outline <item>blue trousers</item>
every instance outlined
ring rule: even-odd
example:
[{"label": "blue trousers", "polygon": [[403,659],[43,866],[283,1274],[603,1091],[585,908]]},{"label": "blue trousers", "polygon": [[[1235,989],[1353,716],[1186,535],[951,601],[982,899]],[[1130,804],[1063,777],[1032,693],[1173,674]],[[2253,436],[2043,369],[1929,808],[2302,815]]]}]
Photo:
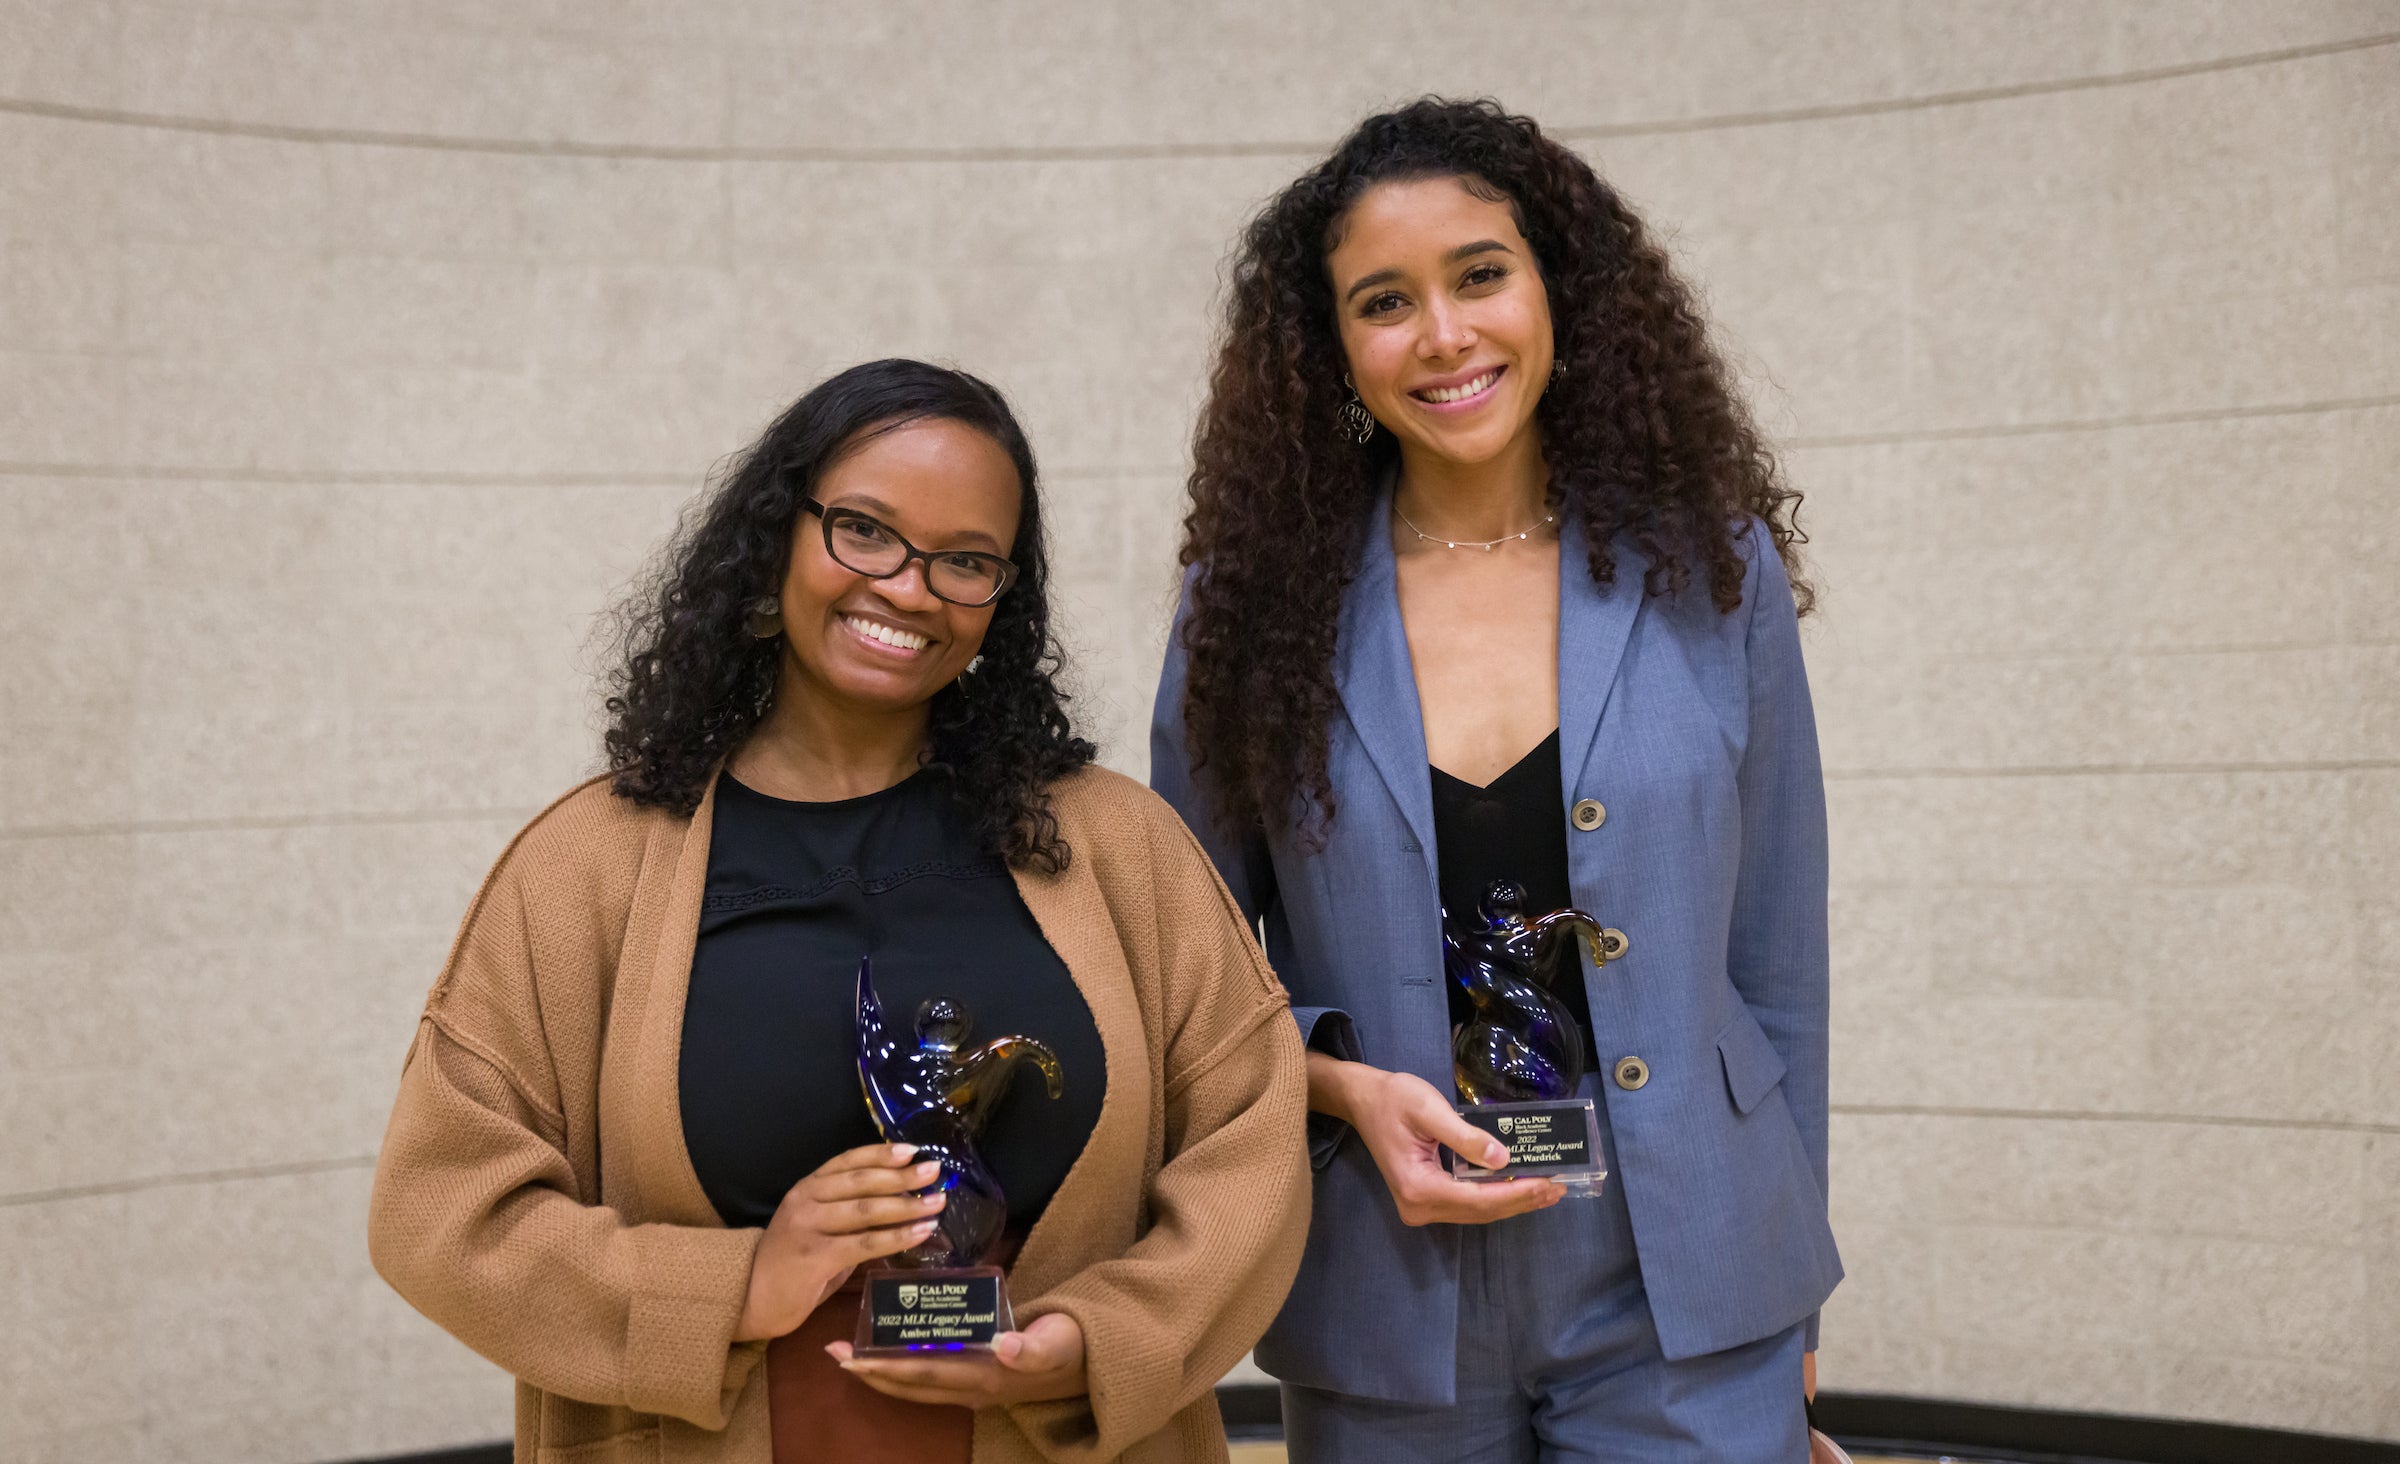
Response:
[{"label": "blue trousers", "polygon": [[1285,1384],[1282,1391],[1285,1437],[1292,1464],[1537,1464],[1636,1461],[1646,1464],[1805,1464],[1808,1454],[1802,1379],[1803,1331],[1799,1326],[1743,1346],[1671,1363],[1662,1357],[1635,1257],[1630,1221],[1615,1174],[1598,1198],[1565,1200],[1545,1210],[1461,1231],[1456,1403],[1448,1407],[1390,1403]]}]

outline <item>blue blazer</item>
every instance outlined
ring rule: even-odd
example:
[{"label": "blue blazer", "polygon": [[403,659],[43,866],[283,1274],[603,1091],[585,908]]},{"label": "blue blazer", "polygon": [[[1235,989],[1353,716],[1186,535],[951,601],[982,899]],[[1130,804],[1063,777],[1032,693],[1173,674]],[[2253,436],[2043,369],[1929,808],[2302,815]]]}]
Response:
[{"label": "blue blazer", "polygon": [[[1826,1217],[1827,1037],[1827,850],[1820,762],[1790,583],[1762,524],[1750,527],[1743,605],[1721,615],[1702,592],[1648,599],[1641,592],[1645,559],[1621,542],[1614,588],[1593,583],[1579,526],[1562,524],[1558,679],[1564,807],[1592,798],[1606,809],[1600,827],[1567,833],[1574,902],[1628,937],[1627,953],[1597,974],[1581,955],[1603,1075],[1626,1055],[1645,1058],[1650,1076],[1637,1091],[1600,1081],[1614,1141],[1612,1175],[1630,1210],[1641,1273],[1664,1354],[1674,1360],[1735,1346],[1805,1322],[1813,1349],[1816,1312],[1843,1273]],[[1153,715],[1151,780],[1202,840],[1246,915],[1263,923],[1265,944],[1311,1046],[1417,1076],[1453,1092],[1428,760],[1387,533],[1370,532],[1341,610],[1334,671],[1343,710],[1327,730],[1338,813],[1323,850],[1302,850],[1288,827],[1232,838],[1216,818],[1185,745],[1181,636],[1171,639]],[[1285,1382],[1421,1405],[1454,1402],[1458,1227],[1404,1225],[1370,1155],[1321,1119],[1311,1232],[1298,1278],[1256,1359]]]}]

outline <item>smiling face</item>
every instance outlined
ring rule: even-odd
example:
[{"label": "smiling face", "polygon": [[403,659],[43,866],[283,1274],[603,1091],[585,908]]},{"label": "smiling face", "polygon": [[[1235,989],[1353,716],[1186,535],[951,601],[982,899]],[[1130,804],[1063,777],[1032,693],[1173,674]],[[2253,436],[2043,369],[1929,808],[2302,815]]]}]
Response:
[{"label": "smiling face", "polygon": [[[790,563],[780,596],[784,635],[784,678],[827,702],[878,714],[925,705],[977,655],[995,607],[967,608],[939,599],[927,589],[925,561],[912,559],[894,576],[874,580],[845,567],[828,554],[820,516],[803,511],[795,526]],[[844,452],[818,479],[814,497],[828,509],[851,509],[877,519],[919,549],[972,551],[1007,556],[1014,542],[1023,495],[1017,471],[1006,451],[985,434],[953,420],[927,419],[873,434]]]},{"label": "smiling face", "polygon": [[1479,197],[1456,177],[1380,183],[1361,195],[1338,224],[1338,241],[1327,257],[1342,344],[1355,390],[1376,421],[1400,440],[1404,455],[1425,453],[1455,467],[1489,463],[1531,439],[1536,405],[1549,380],[1554,348],[1547,294],[1533,254],[1508,203]]}]

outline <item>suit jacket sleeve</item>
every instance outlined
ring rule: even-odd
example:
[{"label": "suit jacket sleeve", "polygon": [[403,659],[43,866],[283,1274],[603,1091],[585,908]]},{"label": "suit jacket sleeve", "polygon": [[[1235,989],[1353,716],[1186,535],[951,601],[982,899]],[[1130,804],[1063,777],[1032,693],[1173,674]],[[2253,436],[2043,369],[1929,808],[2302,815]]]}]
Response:
[{"label": "suit jacket sleeve", "polygon": [[[1747,649],[1749,706],[1747,741],[1738,777],[1742,837],[1728,953],[1731,980],[1786,1065],[1785,1094],[1822,1195],[1827,1184],[1829,965],[1827,927],[1827,844],[1824,787],[1812,706],[1803,664],[1794,599],[1786,571],[1763,524],[1752,522],[1747,542],[1751,559]],[[1806,1326],[1808,1348],[1817,1346],[1817,1319],[1812,1315]]]},{"label": "suit jacket sleeve", "polygon": [[[1185,605],[1179,608],[1169,639],[1154,706],[1150,739],[1152,788],[1177,812],[1213,863],[1240,912],[1244,924],[1254,930],[1272,914],[1279,896],[1270,852],[1264,834],[1254,829],[1230,834],[1215,815],[1205,770],[1195,769],[1190,758],[1184,714],[1187,657],[1181,638],[1188,607],[1188,575]],[[1350,1016],[1342,1009],[1294,1003],[1291,1009],[1303,1046],[1351,1061],[1364,1061]],[[1328,1115],[1311,1113],[1309,1123],[1311,1163],[1319,1169],[1329,1161],[1350,1128]]]},{"label": "suit jacket sleeve", "polygon": [[[369,1214],[368,1249],[378,1270],[411,1304],[489,1360],[543,1391],[722,1428],[763,1347],[733,1342],[759,1232],[629,1223],[588,1194],[573,1162],[550,1032],[580,1032],[598,1042],[597,995],[615,956],[608,923],[598,910],[531,914],[513,864],[526,857],[520,844],[493,874],[470,913],[418,1027],[379,1159]],[[536,998],[535,968],[542,961],[588,967],[549,984]],[[593,1012],[560,1011],[575,988],[591,992]]]}]

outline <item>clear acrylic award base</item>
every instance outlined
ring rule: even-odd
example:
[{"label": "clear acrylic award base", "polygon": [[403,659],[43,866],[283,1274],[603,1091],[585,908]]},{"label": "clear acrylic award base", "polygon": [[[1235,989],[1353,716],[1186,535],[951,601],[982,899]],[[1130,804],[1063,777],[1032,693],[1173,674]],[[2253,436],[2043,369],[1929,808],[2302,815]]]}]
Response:
[{"label": "clear acrylic award base", "polygon": [[1003,1271],[995,1266],[903,1270],[881,1266],[866,1273],[854,1349],[857,1355],[895,1355],[988,1350],[995,1336],[1015,1329]]},{"label": "clear acrylic award base", "polygon": [[1453,1176],[1467,1182],[1492,1182],[1527,1177],[1547,1177],[1561,1184],[1571,1197],[1598,1197],[1606,1177],[1594,1099],[1569,1099],[1460,1105],[1459,1114],[1470,1124],[1496,1138],[1511,1151],[1510,1162],[1498,1170],[1486,1169],[1453,1154]]}]

